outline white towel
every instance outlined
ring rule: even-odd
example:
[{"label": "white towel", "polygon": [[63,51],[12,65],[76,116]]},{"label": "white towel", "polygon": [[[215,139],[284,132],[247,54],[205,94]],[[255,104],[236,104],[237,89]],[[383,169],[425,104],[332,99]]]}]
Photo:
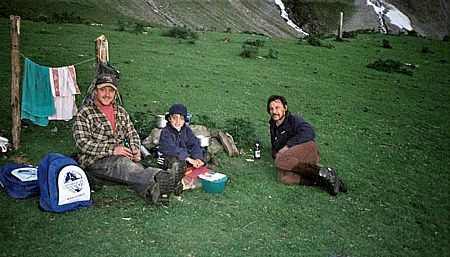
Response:
[{"label": "white towel", "polygon": [[47,118],[50,120],[63,120],[67,121],[73,118],[73,116],[77,111],[77,107],[75,101],[75,95],[80,93],[77,83],[76,78],[76,74],[75,69],[73,65],[70,66],[54,68],[49,68],[52,94],[53,94],[56,112],[57,113]]}]

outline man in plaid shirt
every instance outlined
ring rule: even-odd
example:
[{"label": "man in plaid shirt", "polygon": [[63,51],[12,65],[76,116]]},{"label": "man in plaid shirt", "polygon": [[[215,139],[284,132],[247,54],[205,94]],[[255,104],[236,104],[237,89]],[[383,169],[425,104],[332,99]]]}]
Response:
[{"label": "man in plaid shirt", "polygon": [[174,163],[171,169],[165,170],[154,168],[144,168],[139,162],[141,158],[140,149],[140,138],[132,123],[129,115],[123,107],[115,103],[118,93],[118,81],[113,75],[103,74],[97,78],[94,91],[94,99],[81,107],[75,116],[73,129],[73,133],[78,153],[78,159],[79,165],[92,175],[131,185],[136,191],[148,201],[154,204],[168,204],[168,196],[173,192],[175,175],[178,169],[179,162]]}]

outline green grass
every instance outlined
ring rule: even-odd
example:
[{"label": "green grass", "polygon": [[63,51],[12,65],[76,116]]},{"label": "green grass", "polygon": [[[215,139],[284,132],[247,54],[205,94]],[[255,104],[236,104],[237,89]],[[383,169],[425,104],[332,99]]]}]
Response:
[{"label": "green grass", "polygon": [[[255,132],[262,145],[262,159],[252,163],[244,161],[249,153],[230,159],[223,153],[219,155],[220,171],[228,175],[230,181],[221,195],[209,195],[200,190],[185,191],[183,202],[172,201],[170,207],[156,209],[150,206],[128,187],[120,185],[107,185],[99,192],[93,193],[93,206],[79,211],[57,214],[38,211],[38,197],[12,201],[2,189],[0,195],[0,256],[328,256],[335,252],[342,252],[352,256],[450,256],[449,188],[450,131],[449,76],[450,49],[448,42],[436,41],[416,37],[361,34],[355,39],[342,42],[326,39],[334,48],[313,47],[292,38],[280,39],[229,33],[199,32],[199,40],[193,45],[163,35],[160,29],[151,29],[149,37],[120,31],[112,26],[97,27],[67,24],[50,24],[22,21],[20,47],[23,54],[41,65],[60,66],[81,62],[95,56],[94,39],[104,33],[109,40],[110,60],[121,73],[120,90],[129,113],[163,113],[172,103],[183,102],[195,117],[206,115],[222,129],[229,118],[245,118],[256,127]],[[275,93],[286,95],[291,112],[302,114],[316,129],[323,164],[337,167],[350,186],[350,192],[333,197],[318,187],[283,186],[276,182],[276,171],[271,160],[266,108],[267,97]],[[12,153],[13,158],[20,157],[36,165],[50,152],[71,153],[75,150],[71,132],[71,122],[50,122],[49,127],[39,127],[23,120],[22,135],[22,148]],[[9,20],[0,20],[0,89],[0,135],[10,138],[11,116],[9,101],[11,86]],[[379,59],[390,59],[419,65],[410,76],[397,73],[382,73],[365,66]],[[248,59],[239,57],[244,41],[258,39],[266,42],[259,52],[263,57],[271,48],[279,52],[277,59]],[[76,66],[79,85],[82,92],[86,91],[94,73],[94,62],[89,62]],[[393,49],[382,48],[382,39],[388,39]],[[421,53],[422,47],[428,47],[433,53]],[[0,164],[11,163],[12,159],[2,158]],[[223,44],[223,38],[230,38],[231,44]],[[59,128],[57,133],[50,132],[55,127]]]}]

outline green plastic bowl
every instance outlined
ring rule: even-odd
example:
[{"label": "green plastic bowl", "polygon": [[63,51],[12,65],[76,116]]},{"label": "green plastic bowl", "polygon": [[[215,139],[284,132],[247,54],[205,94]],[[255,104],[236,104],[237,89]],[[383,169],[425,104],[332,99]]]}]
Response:
[{"label": "green plastic bowl", "polygon": [[203,189],[204,187],[205,192],[210,193],[219,193],[223,192],[225,186],[228,179],[226,176],[225,177],[219,180],[213,181],[209,181],[201,178],[202,184]]}]

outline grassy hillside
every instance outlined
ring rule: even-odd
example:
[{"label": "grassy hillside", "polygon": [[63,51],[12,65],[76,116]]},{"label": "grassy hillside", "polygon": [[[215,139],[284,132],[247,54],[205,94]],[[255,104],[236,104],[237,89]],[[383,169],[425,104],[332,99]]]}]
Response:
[{"label": "grassy hillside", "polygon": [[[193,116],[193,122],[209,121],[222,130],[232,118],[243,118],[242,126],[253,126],[256,136],[262,142],[262,159],[256,162],[246,162],[250,153],[247,148],[244,155],[234,158],[218,154],[219,170],[228,175],[230,181],[221,195],[209,195],[200,190],[185,191],[184,201],[172,201],[168,208],[153,209],[126,186],[107,184],[101,191],[93,193],[93,207],[59,215],[38,210],[38,197],[14,201],[0,189],[0,239],[0,256],[89,256],[327,256],[339,252],[354,256],[449,256],[449,185],[450,133],[449,75],[450,49],[448,42],[413,37],[364,34],[344,42],[327,39],[321,42],[335,48],[315,47],[292,38],[281,39],[243,34],[208,32],[199,32],[199,39],[194,44],[162,36],[163,30],[152,28],[148,36],[136,34],[130,26],[120,33],[114,25],[101,27],[71,24],[51,24],[22,21],[20,47],[23,55],[42,65],[59,66],[79,63],[95,56],[94,39],[104,33],[109,40],[111,62],[122,72],[120,90],[127,108],[137,121],[148,120],[151,114],[164,113],[173,102],[184,102]],[[276,172],[271,161],[266,108],[267,96],[276,93],[286,95],[292,112],[300,114],[315,127],[323,164],[337,167],[350,186],[350,192],[333,197],[318,187],[283,186],[276,182]],[[21,149],[12,153],[11,158],[0,158],[0,164],[17,161],[24,161],[36,165],[50,152],[69,154],[75,151],[70,122],[51,122],[48,127],[39,127],[23,120]],[[0,104],[0,135],[10,138],[10,51],[0,51],[0,94],[4,99]],[[414,64],[415,68],[404,67],[412,72],[412,76],[376,71],[365,66],[380,59]],[[93,61],[75,66],[81,91],[85,92],[94,72]],[[239,57],[245,41],[264,41],[255,60]],[[0,19],[0,49],[9,49],[9,20]],[[268,58],[270,50],[278,52],[277,58]]]},{"label": "grassy hillside", "polygon": [[117,24],[119,20],[131,22],[143,21],[141,19],[130,16],[124,15],[118,8],[120,1],[115,0],[111,1],[93,0],[72,1],[70,0],[47,0],[43,1],[23,0],[19,1],[9,0],[0,0],[0,17],[9,18],[10,15],[19,15],[25,20],[41,21],[51,23],[70,23],[89,24],[93,23],[104,24]]}]

